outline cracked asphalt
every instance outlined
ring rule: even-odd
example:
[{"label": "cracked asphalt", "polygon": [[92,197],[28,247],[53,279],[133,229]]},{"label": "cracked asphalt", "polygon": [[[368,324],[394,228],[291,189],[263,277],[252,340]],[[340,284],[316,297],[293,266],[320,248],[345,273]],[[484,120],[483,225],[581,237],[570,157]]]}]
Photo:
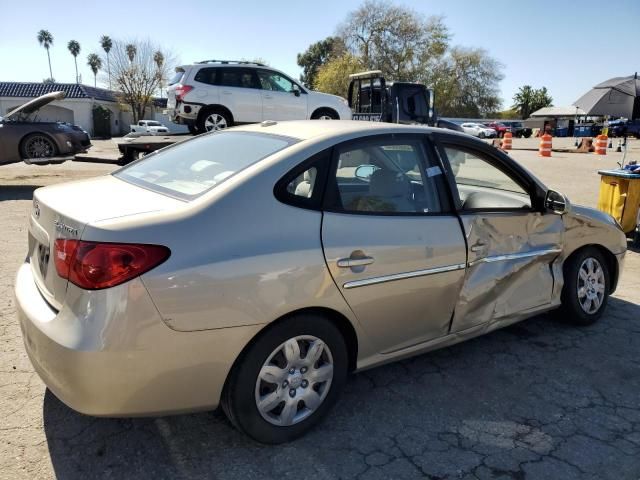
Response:
[{"label": "cracked asphalt", "polygon": [[[49,393],[33,370],[24,351],[12,296],[15,271],[26,253],[28,215],[34,186],[108,172],[112,166],[68,163],[49,167],[0,167],[0,431],[0,479],[174,478],[260,479],[264,478],[463,479],[640,479],[640,252],[628,252],[625,272],[602,320],[594,326],[576,329],[545,314],[456,346],[353,375],[338,405],[314,431],[298,441],[277,447],[257,445],[234,430],[219,411],[159,418],[97,419],[73,412]],[[558,154],[550,159],[539,159],[534,152],[514,151],[512,155],[552,186],[568,194],[577,203],[596,204],[598,179],[594,169],[615,166],[615,156],[599,159],[591,155]],[[515,139],[514,146],[529,144]]]}]

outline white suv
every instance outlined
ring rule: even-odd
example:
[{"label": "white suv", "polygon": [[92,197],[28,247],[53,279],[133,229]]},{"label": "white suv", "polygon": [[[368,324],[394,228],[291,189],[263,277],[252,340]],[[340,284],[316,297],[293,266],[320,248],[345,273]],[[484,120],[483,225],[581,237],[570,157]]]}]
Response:
[{"label": "white suv", "polygon": [[191,132],[197,133],[225,128],[235,124],[260,122],[266,120],[337,119],[351,119],[351,111],[346,100],[337,96],[311,91],[278,70],[253,62],[209,60],[176,68],[176,74],[170,82],[168,89],[168,112],[173,122],[188,125]]}]

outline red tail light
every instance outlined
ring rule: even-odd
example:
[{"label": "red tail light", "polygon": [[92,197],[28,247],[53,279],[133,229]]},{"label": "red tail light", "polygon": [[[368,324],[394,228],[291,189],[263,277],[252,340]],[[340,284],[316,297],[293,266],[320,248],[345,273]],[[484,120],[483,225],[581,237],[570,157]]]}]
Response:
[{"label": "red tail light", "polygon": [[178,84],[180,85],[177,85],[174,91],[176,99],[176,101],[183,101],[183,97],[195,87],[192,87],[194,86]]},{"label": "red tail light", "polygon": [[59,275],[82,288],[90,290],[102,289],[118,285],[139,276],[162,263],[170,256],[170,250],[166,247],[158,245],[106,243],[64,239],[58,239],[55,243],[54,262]]}]

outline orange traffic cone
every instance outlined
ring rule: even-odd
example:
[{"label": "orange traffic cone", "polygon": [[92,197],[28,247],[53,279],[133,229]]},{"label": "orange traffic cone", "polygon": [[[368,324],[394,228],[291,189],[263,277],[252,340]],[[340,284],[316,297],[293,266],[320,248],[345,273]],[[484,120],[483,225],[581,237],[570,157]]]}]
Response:
[{"label": "orange traffic cone", "polygon": [[552,136],[546,132],[541,138],[539,148],[539,156],[547,157],[551,157],[552,143]]},{"label": "orange traffic cone", "polygon": [[503,138],[502,145],[502,149],[505,150],[511,150],[512,148],[512,133],[510,132],[505,132]]},{"label": "orange traffic cone", "polygon": [[595,148],[595,154],[600,155],[606,155],[607,145],[607,141],[608,139],[606,135],[599,135],[596,137]]}]

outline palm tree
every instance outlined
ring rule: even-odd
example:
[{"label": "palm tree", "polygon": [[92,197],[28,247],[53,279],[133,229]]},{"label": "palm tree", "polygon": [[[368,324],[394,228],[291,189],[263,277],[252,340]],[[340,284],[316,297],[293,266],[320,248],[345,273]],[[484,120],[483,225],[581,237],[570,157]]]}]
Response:
[{"label": "palm tree", "polygon": [[109,89],[111,89],[111,85],[110,64],[109,53],[113,45],[112,41],[110,37],[106,35],[103,35],[100,39],[100,41],[101,45],[107,56],[107,65],[109,84]]},{"label": "palm tree", "polygon": [[132,63],[137,52],[137,49],[135,45],[131,44],[127,44],[125,47],[125,50],[130,61]]},{"label": "palm tree", "polygon": [[79,83],[79,80],[77,64],[77,57],[79,54],[81,50],[80,43],[75,40],[71,40],[70,42],[69,40],[67,47],[70,53],[73,55],[74,59],[76,75],[76,83]]},{"label": "palm tree", "polygon": [[50,78],[53,78],[49,50],[51,45],[53,45],[53,40],[54,40],[52,35],[49,31],[45,30],[40,30],[37,35],[37,38],[40,45],[44,47],[47,51],[48,60],[50,72]]},{"label": "palm tree", "polygon": [[162,52],[158,50],[153,54],[153,59],[156,64],[157,68],[157,74],[159,83],[160,91],[160,98],[162,98],[162,85],[163,87],[162,69],[165,59]]},{"label": "palm tree", "polygon": [[98,86],[97,85],[97,75],[98,71],[102,68],[102,62],[100,58],[97,54],[93,53],[87,56],[87,64],[91,69],[94,74],[94,87]]}]

